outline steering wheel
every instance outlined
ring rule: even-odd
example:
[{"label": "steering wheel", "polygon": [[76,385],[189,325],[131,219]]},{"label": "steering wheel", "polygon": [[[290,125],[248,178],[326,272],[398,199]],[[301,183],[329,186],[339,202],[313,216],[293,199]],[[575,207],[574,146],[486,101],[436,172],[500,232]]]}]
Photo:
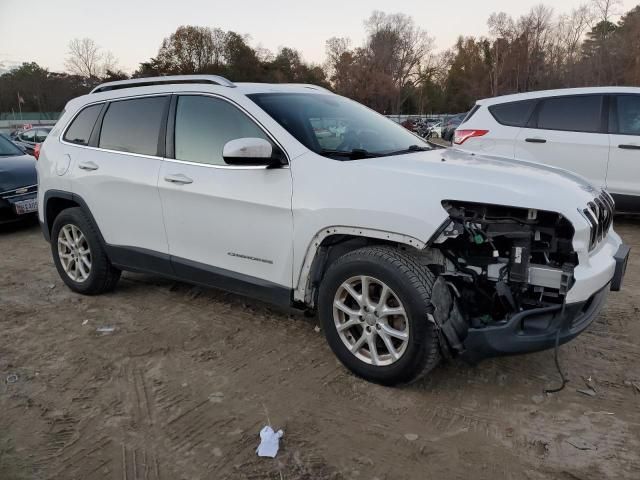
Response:
[{"label": "steering wheel", "polygon": [[337,147],[338,150],[345,151],[350,151],[356,149],[367,149],[366,146],[375,145],[378,140],[378,136],[376,132],[372,130],[360,130],[358,131],[348,130],[344,135],[341,143]]}]

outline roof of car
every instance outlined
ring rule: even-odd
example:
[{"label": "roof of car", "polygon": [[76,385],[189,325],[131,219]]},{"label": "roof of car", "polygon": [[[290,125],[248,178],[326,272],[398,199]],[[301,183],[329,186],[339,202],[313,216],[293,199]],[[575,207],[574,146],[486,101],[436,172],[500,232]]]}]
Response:
[{"label": "roof of car", "polygon": [[284,83],[280,84],[268,83],[242,83],[235,83],[238,91],[244,94],[263,93],[326,93],[333,93],[323,87],[311,84],[304,84]]},{"label": "roof of car", "polygon": [[282,84],[232,82],[222,77],[211,75],[183,75],[134,79],[104,83],[94,88],[89,94],[77,97],[69,101],[66,108],[72,111],[87,104],[102,101],[140,95],[149,95],[173,92],[196,92],[211,91],[219,94],[227,92],[230,97],[238,94],[245,95],[260,93],[298,93],[329,94],[333,93],[323,87],[310,84],[296,84],[292,83]]},{"label": "roof of car", "polygon": [[324,88],[319,86],[307,84],[297,84],[235,83],[221,76],[215,75],[174,75],[172,76],[164,76],[140,78],[135,78],[103,83],[95,87],[90,93],[96,94],[115,91],[125,89],[138,89],[161,86],[163,89],[172,90],[184,88],[190,85],[230,88],[243,93],[251,93],[276,92],[290,91],[298,89],[305,89],[313,91],[320,91],[329,92]]},{"label": "roof of car", "polygon": [[479,100],[477,103],[481,105],[490,105],[517,101],[541,98],[557,96],[594,94],[629,93],[640,94],[640,88],[634,87],[621,87],[611,86],[609,87],[596,87],[574,88],[559,89],[538,91],[505,95]]}]

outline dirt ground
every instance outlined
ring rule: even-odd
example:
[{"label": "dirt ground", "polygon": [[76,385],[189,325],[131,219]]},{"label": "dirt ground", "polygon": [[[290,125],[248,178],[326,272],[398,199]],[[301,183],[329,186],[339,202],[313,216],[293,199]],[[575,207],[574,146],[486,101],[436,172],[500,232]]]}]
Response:
[{"label": "dirt ground", "polygon": [[[617,229],[634,249],[623,292],[611,294],[605,311],[586,333],[560,350],[561,363],[571,381],[563,392],[545,396],[542,389],[558,383],[552,352],[489,360],[473,368],[460,362],[440,366],[425,382],[405,388],[384,388],[356,378],[339,365],[316,327],[318,321],[237,296],[143,275],[125,274],[114,294],[87,298],[69,292],[54,270],[50,252],[36,225],[0,230],[0,479],[303,479],[557,479],[567,480],[640,479],[640,220],[617,219]],[[277,459],[257,458],[258,431],[268,423],[285,431]],[[99,327],[115,327],[113,333],[97,333]],[[596,394],[583,394],[589,384]]]}]

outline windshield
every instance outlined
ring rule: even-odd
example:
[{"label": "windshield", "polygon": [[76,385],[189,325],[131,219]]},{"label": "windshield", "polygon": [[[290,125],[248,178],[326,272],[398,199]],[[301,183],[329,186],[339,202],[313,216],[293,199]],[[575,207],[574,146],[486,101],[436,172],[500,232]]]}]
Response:
[{"label": "windshield", "polygon": [[317,153],[331,158],[350,159],[384,156],[423,150],[430,148],[427,143],[398,124],[354,101],[336,95],[293,93],[266,93],[247,95],[292,135],[309,149]]},{"label": "windshield", "polygon": [[22,151],[10,141],[4,137],[5,136],[0,135],[0,156],[16,156],[23,155]]}]

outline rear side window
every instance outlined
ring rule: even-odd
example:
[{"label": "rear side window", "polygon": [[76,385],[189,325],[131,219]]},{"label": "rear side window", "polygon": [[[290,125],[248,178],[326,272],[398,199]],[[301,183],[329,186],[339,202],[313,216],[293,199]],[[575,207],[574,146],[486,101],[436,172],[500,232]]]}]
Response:
[{"label": "rear side window", "polygon": [[615,97],[617,114],[614,123],[612,124],[617,125],[617,133],[625,135],[636,135],[640,136],[640,95],[623,95]]},{"label": "rear side window", "polygon": [[74,119],[63,137],[65,141],[80,145],[88,145],[90,136],[96,121],[103,105],[101,104],[90,106],[82,110]]},{"label": "rear side window", "polygon": [[99,144],[100,148],[154,156],[158,154],[158,143],[167,97],[150,97],[127,100],[121,100],[110,103],[103,119]]},{"label": "rear side window", "polygon": [[543,129],[596,133],[601,132],[602,116],[602,96],[594,95],[586,95],[585,96],[555,97],[542,100],[542,104],[539,111],[538,116],[537,127]]},{"label": "rear side window", "polygon": [[506,126],[523,127],[527,124],[538,100],[526,100],[494,105],[489,107],[489,111],[496,121],[501,124]]}]

